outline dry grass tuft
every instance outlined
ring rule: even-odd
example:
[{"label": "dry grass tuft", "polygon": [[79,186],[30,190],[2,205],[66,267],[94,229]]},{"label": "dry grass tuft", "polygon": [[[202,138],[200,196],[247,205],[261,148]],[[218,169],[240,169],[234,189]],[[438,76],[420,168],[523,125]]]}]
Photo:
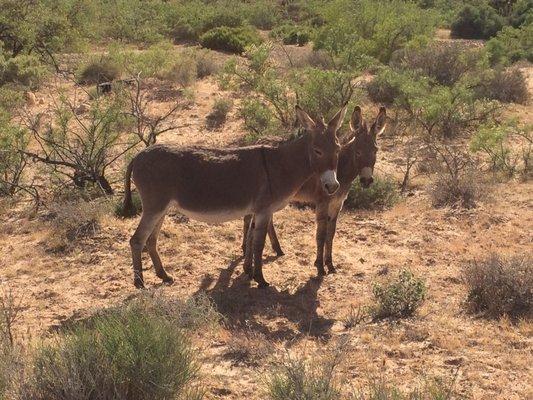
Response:
[{"label": "dry grass tuft", "polygon": [[227,342],[228,349],[225,354],[226,357],[232,360],[237,364],[252,366],[257,366],[274,352],[274,346],[267,340],[265,336],[260,333],[251,331],[237,331],[232,333],[232,335],[228,343]]}]

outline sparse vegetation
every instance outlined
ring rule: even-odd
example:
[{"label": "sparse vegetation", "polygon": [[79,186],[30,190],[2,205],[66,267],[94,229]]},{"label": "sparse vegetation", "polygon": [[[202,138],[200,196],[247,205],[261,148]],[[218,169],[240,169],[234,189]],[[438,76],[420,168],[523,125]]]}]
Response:
[{"label": "sparse vegetation", "polygon": [[376,304],[370,307],[370,313],[374,319],[393,318],[402,318],[412,316],[424,301],[426,294],[426,286],[423,280],[422,280],[409,271],[402,270],[396,279],[392,279],[384,283],[375,284],[373,288],[373,293]]},{"label": "sparse vegetation", "polygon": [[217,128],[223,125],[226,120],[228,114],[231,110],[233,106],[233,101],[229,98],[219,98],[215,100],[212,111],[207,115],[206,120],[208,128],[213,129]]},{"label": "sparse vegetation", "polygon": [[351,189],[345,202],[345,207],[352,209],[372,209],[387,208],[393,206],[398,201],[399,197],[398,186],[396,182],[389,177],[379,178],[381,177],[375,177],[373,182],[369,188],[362,188],[357,178],[352,185]]},{"label": "sparse vegetation", "polygon": [[107,57],[102,57],[90,61],[81,67],[78,73],[78,81],[80,84],[87,85],[96,84],[104,82],[112,81],[120,77],[121,73],[119,66]]},{"label": "sparse vegetation", "polygon": [[271,343],[261,334],[251,331],[236,331],[238,332],[233,332],[227,346],[227,350],[224,356],[232,360],[233,360],[235,364],[242,364],[252,366],[257,366],[264,362],[266,358],[274,353],[274,349]]},{"label": "sparse vegetation", "polygon": [[486,258],[472,261],[464,266],[463,273],[463,278],[468,290],[467,303],[473,311],[482,313],[494,318],[505,316],[512,318],[533,318],[533,260],[529,255],[506,257],[493,254]]},{"label": "sparse vegetation", "polygon": [[249,27],[232,27],[222,26],[208,31],[200,37],[200,44],[204,47],[209,49],[230,52],[228,53],[242,54],[248,46],[261,44],[261,39],[255,30]]},{"label": "sparse vegetation", "polygon": [[450,400],[458,398],[454,392],[454,383],[441,378],[426,379],[423,384],[419,387],[411,391],[403,391],[394,385],[388,383],[383,377],[372,380],[365,388],[359,390],[359,393],[353,398],[357,400]]}]

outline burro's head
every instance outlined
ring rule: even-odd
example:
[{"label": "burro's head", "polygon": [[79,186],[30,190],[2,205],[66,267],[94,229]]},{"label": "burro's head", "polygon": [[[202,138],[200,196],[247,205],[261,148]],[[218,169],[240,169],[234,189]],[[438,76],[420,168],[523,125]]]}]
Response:
[{"label": "burro's head", "polygon": [[360,184],[364,188],[368,188],[374,181],[373,177],[374,167],[378,150],[377,143],[377,137],[382,133],[385,128],[386,122],[386,111],[385,107],[381,107],[370,129],[362,117],[361,107],[356,106],[352,114],[350,122],[350,130],[352,131],[355,151],[355,164],[359,173]]},{"label": "burro's head", "polygon": [[302,109],[296,105],[296,114],[299,122],[310,136],[309,159],[311,167],[315,173],[319,175],[321,184],[324,191],[329,195],[334,194],[340,186],[336,176],[340,145],[337,136],[337,132],[341,126],[348,106],[344,105],[327,124],[323,120],[315,121]]}]

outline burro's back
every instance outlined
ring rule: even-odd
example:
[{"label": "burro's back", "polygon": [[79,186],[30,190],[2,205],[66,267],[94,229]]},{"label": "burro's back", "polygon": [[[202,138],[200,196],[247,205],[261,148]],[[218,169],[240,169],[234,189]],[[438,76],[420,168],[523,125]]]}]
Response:
[{"label": "burro's back", "polygon": [[127,215],[132,206],[131,195],[131,177],[142,200],[143,211],[139,224],[130,241],[133,263],[135,287],[143,287],[141,252],[145,246],[150,254],[157,276],[167,283],[172,283],[174,279],[165,272],[156,248],[158,235],[165,215],[171,206],[190,218],[206,222],[217,223],[241,218],[248,214],[255,214],[254,241],[254,268],[253,278],[262,286],[268,285],[262,274],[262,253],[268,224],[274,212],[285,206],[302,184],[314,174],[318,174],[324,190],[331,194],[340,187],[335,175],[340,147],[336,135],[346,112],[345,105],[328,124],[314,122],[304,111],[297,107],[296,114],[307,133],[299,138],[276,147],[256,146],[226,149],[197,147],[181,148],[163,145],[155,145],[140,152],[129,165],[126,173],[124,211]]}]

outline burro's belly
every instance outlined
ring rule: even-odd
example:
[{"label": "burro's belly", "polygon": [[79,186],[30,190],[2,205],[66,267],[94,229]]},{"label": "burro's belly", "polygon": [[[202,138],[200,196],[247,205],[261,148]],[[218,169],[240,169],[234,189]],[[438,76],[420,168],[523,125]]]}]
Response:
[{"label": "burro's belly", "polygon": [[244,216],[252,213],[251,207],[247,207],[238,209],[223,209],[201,210],[192,210],[183,208],[179,206],[179,204],[175,203],[174,206],[184,215],[191,219],[207,223],[217,224],[243,218]]}]

